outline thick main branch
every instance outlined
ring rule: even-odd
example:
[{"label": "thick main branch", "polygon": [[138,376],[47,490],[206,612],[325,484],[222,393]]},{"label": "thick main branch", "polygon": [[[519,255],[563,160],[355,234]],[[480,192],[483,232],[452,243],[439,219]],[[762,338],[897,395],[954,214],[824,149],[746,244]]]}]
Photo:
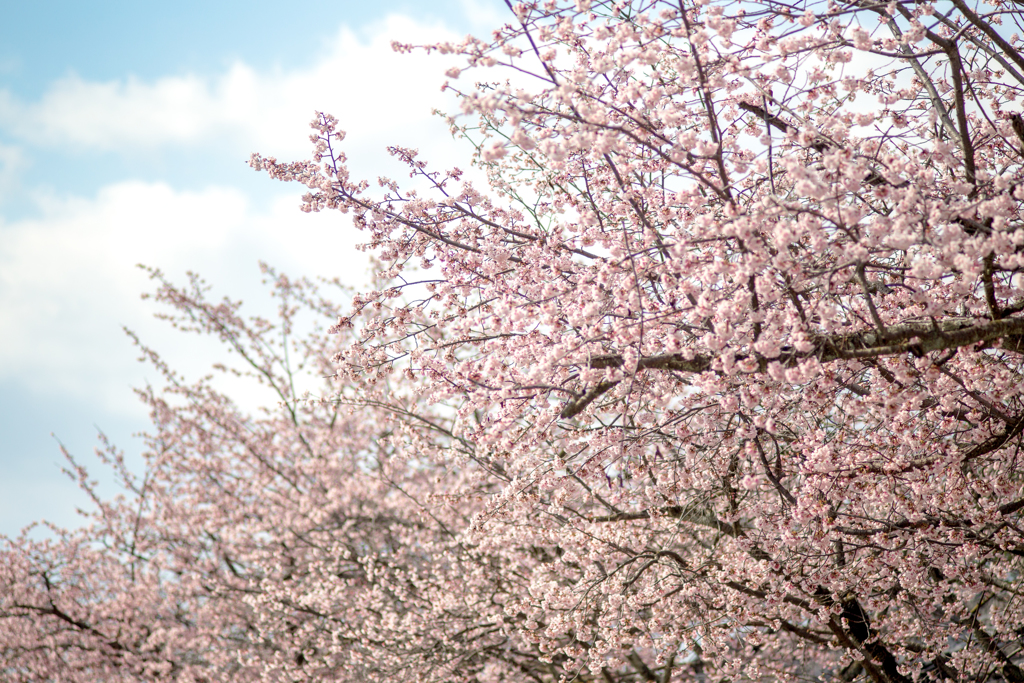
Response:
[{"label": "thick main branch", "polygon": [[[884,336],[875,330],[843,335],[821,336],[811,339],[813,346],[809,351],[800,352],[791,347],[784,347],[778,357],[770,358],[759,355],[752,356],[757,360],[756,373],[766,373],[770,364],[776,363],[783,368],[793,368],[803,361],[815,358],[822,364],[843,360],[867,359],[911,353],[918,356],[931,352],[964,347],[975,344],[1024,335],[1024,318],[1007,318],[979,323],[977,319],[966,317],[953,317],[940,322],[930,320],[906,322],[888,326]],[[716,356],[696,355],[691,358],[676,353],[642,357],[637,361],[634,371],[665,370],[692,373],[700,373],[714,370]],[[604,380],[578,398],[568,402],[561,412],[561,417],[570,418],[585,410],[588,405],[618,384],[620,380]],[[607,354],[592,357],[587,365],[594,369],[623,367],[624,361],[620,354]],[[737,362],[745,360],[751,356],[739,354],[735,357]]]}]

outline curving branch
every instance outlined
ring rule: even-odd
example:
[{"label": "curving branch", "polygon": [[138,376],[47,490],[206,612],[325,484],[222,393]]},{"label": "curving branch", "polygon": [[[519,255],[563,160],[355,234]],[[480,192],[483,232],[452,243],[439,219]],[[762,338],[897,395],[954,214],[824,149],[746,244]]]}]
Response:
[{"label": "curving branch", "polygon": [[[955,317],[940,321],[911,321],[887,327],[884,335],[874,330],[842,335],[820,336],[811,339],[812,350],[802,352],[786,346],[776,358],[767,358],[756,353],[757,367],[753,373],[765,374],[771,364],[777,364],[783,368],[791,368],[806,360],[815,359],[824,364],[842,360],[857,360],[899,355],[909,353],[919,357],[930,352],[959,348],[1000,339],[1015,340],[1024,334],[1024,318],[1008,318],[980,323],[975,318]],[[691,358],[677,353],[643,357],[637,361],[634,371],[665,370],[692,373],[714,371],[717,357],[709,355],[696,355]],[[563,418],[571,418],[585,410],[592,402],[616,386],[620,380],[604,380],[577,398],[566,403],[559,415]],[[625,362],[620,354],[607,354],[592,357],[587,365],[593,369],[620,368]],[[752,357],[747,355],[736,355],[736,361],[742,361]],[[1012,350],[1019,347],[1010,344],[1005,347]]]}]

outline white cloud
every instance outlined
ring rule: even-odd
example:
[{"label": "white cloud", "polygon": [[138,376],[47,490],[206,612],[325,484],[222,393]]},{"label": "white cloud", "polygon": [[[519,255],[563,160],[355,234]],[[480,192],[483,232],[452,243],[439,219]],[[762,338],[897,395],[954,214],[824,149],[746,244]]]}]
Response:
[{"label": "white cloud", "polygon": [[[110,412],[129,413],[137,409],[127,386],[140,384],[145,376],[120,328],[124,325],[141,331],[159,349],[181,349],[184,341],[151,322],[152,306],[139,301],[139,294],[152,286],[134,265],[141,262],[180,276],[187,268],[203,274],[221,291],[237,299],[259,297],[257,261],[264,260],[292,275],[344,275],[353,284],[366,272],[366,256],[351,247],[361,238],[341,214],[305,215],[297,210],[300,188],[266,181],[270,199],[248,196],[242,189],[212,186],[185,192],[166,183],[126,180],[107,184],[92,196],[69,196],[58,189],[26,188],[41,208],[38,216],[0,224],[0,327],[6,334],[0,349],[0,379],[14,379],[42,395],[89,397]],[[440,88],[447,58],[394,54],[391,39],[420,44],[456,38],[444,28],[392,15],[362,39],[346,28],[322,59],[305,70],[262,73],[239,63],[217,78],[205,79],[193,76],[97,83],[70,77],[54,84],[38,102],[24,103],[0,91],[0,126],[26,149],[40,152],[74,146],[83,150],[136,152],[171,145],[193,145],[205,154],[225,154],[224,147],[210,142],[228,140],[228,153],[241,159],[253,150],[287,159],[305,159],[310,147],[307,124],[316,108],[334,113],[350,134],[345,143],[356,176],[372,179],[389,168],[383,149],[390,143],[420,147],[428,161],[450,162],[461,153],[431,109],[446,102]],[[21,149],[3,146],[0,150],[0,191],[8,176],[2,169],[18,166]],[[177,354],[183,364],[208,368],[210,354],[197,366],[189,354]]]},{"label": "white cloud", "polygon": [[460,8],[463,16],[472,26],[481,28],[485,30],[493,30],[507,23],[512,18],[505,5],[491,2],[483,3],[472,0],[460,0]]},{"label": "white cloud", "polygon": [[423,44],[458,38],[441,24],[424,24],[393,14],[374,27],[365,40],[348,28],[341,28],[332,49],[308,69],[261,73],[240,62],[219,77],[177,76],[146,82],[133,78],[101,83],[70,76],[55,82],[37,102],[24,102],[5,91],[0,91],[0,128],[26,143],[47,147],[68,146],[81,149],[127,151],[171,145],[197,145],[224,138],[251,151],[304,156],[309,150],[307,123],[316,109],[336,114],[345,128],[373,138],[387,131],[396,132],[430,117],[431,108],[444,106],[447,100],[439,90],[447,64],[452,63],[452,57],[395,54],[390,46],[392,40]]},{"label": "white cloud", "polygon": [[179,278],[188,269],[203,273],[218,290],[244,300],[259,296],[257,261],[266,260],[288,273],[339,275],[354,285],[364,278],[366,256],[352,248],[359,235],[336,214],[304,215],[295,209],[296,197],[284,195],[265,213],[256,212],[245,195],[231,188],[212,188],[199,192],[181,192],[161,183],[124,182],[104,188],[94,199],[73,198],[56,204],[42,217],[0,226],[0,328],[6,331],[0,350],[0,378],[15,377],[37,392],[89,398],[115,412],[136,410],[128,386],[140,384],[148,371],[138,365],[120,326],[141,330],[147,340],[196,372],[208,367],[213,358],[205,353],[199,363],[181,350],[191,343],[150,318],[155,308],[138,297],[153,286],[135,264],[155,265]]},{"label": "white cloud", "polygon": [[0,144],[0,198],[10,194],[20,186],[19,177],[25,166],[24,152],[17,146]]},{"label": "white cloud", "polygon": [[[145,428],[147,413],[130,388],[162,383],[162,377],[142,362],[121,326],[132,329],[190,381],[208,373],[213,362],[227,360],[219,341],[182,334],[152,316],[161,308],[139,296],[155,286],[135,264],[140,262],[159,267],[174,281],[183,284],[186,269],[202,273],[214,288],[214,299],[226,294],[246,302],[242,313],[268,315],[271,311],[257,263],[263,259],[289,274],[336,276],[357,285],[366,274],[366,256],[352,247],[360,238],[339,213],[302,215],[295,194],[278,196],[263,210],[237,189],[214,187],[196,192],[177,191],[166,184],[128,181],[104,187],[95,197],[52,200],[43,216],[0,225],[0,380],[6,390],[30,395],[5,397],[32,406],[29,416],[0,415],[0,462],[7,478],[0,490],[0,533],[13,533],[31,520],[43,517],[67,525],[81,522],[71,510],[89,502],[62,478],[54,464],[61,462],[54,440],[44,435],[53,430],[91,469],[92,423],[116,431],[118,444],[133,454],[140,445],[126,437],[133,430]],[[271,404],[275,398],[248,381],[226,378],[218,384],[246,409]],[[101,481],[111,478],[98,468]]]},{"label": "white cloud", "polygon": [[[349,134],[344,144],[354,176],[373,179],[396,168],[383,151],[388,144],[418,147],[432,166],[466,165],[466,147],[451,141],[445,125],[430,113],[433,108],[455,108],[439,88],[454,57],[394,54],[391,39],[420,45],[460,38],[444,27],[392,15],[366,32],[341,29],[334,44],[306,69],[261,71],[238,62],[216,77],[172,76],[149,81],[128,78],[102,83],[71,77],[52,83],[39,99],[29,102],[0,89],[0,196],[28,197],[37,214],[0,220],[0,383],[33,396],[16,399],[29,417],[0,416],[2,466],[19,470],[17,485],[0,492],[16,503],[0,507],[0,531],[12,531],[41,514],[68,523],[66,487],[53,486],[54,444],[37,438],[40,424],[57,431],[80,454],[88,453],[89,439],[68,425],[143,424],[146,416],[129,387],[161,382],[155,372],[140,363],[121,326],[133,328],[175,368],[194,378],[218,358],[219,343],[184,336],[151,317],[158,307],[139,298],[153,287],[136,263],[158,267],[179,283],[186,269],[201,273],[222,294],[267,308],[257,264],[260,259],[291,275],[340,277],[353,285],[364,281],[368,260],[352,247],[362,239],[340,213],[304,215],[297,209],[303,188],[265,180],[258,191],[209,182],[202,167],[165,167],[177,158],[242,161],[253,151],[287,160],[307,158],[310,147],[307,125],[315,109],[333,113]],[[23,169],[69,162],[97,179],[83,188],[30,184]],[[133,169],[152,157],[147,181],[108,175],[103,159],[111,153],[133,157]],[[152,179],[188,177],[190,190]],[[250,392],[230,392],[250,406],[261,401]],[[469,20],[492,23],[493,18],[475,9]],[[186,155],[161,155],[163,149],[191,149]],[[38,406],[53,406],[44,416]]]}]

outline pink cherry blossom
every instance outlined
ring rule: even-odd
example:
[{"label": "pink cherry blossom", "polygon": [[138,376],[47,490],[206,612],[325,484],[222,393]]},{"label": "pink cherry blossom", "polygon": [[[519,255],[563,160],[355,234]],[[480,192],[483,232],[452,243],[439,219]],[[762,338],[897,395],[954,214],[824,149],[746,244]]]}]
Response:
[{"label": "pink cherry blossom", "polygon": [[[198,278],[180,288],[153,272],[175,325],[222,339],[237,362],[219,369],[248,377],[275,396],[278,407],[250,416],[206,379],[189,384],[140,343],[142,354],[164,374],[167,389],[140,391],[153,416],[144,473],[130,473],[113,446],[100,453],[125,484],[122,498],[96,501],[87,528],[8,540],[0,551],[0,667],[9,680],[526,681],[799,681],[1024,680],[1022,435],[1024,431],[1024,151],[1024,52],[1014,3],[927,3],[603,2],[548,0],[516,4],[491,39],[424,47],[460,57],[461,112],[447,119],[487,181],[474,183],[459,169],[434,170],[411,149],[390,148],[411,178],[370,183],[350,176],[335,118],[317,114],[312,161],[288,163],[253,155],[253,168],[308,187],[302,210],[346,212],[380,263],[375,285],[335,306],[314,284],[267,272],[281,319],[246,319],[236,302],[211,302]],[[92,492],[87,472],[72,460],[72,474]]]}]

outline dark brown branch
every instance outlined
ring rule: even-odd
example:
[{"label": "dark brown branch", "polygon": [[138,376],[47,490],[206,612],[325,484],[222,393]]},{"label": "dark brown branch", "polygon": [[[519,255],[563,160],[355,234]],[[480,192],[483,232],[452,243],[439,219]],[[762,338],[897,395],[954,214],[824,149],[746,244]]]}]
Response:
[{"label": "dark brown branch", "polygon": [[[792,126],[782,119],[775,115],[771,114],[761,107],[742,101],[738,103],[739,108],[750,113],[754,114],[760,118],[768,125],[776,128],[784,133],[796,132],[796,128]],[[809,146],[816,151],[821,152],[832,146],[832,143],[824,138],[819,136]]]},{"label": "dark brown branch", "polygon": [[[771,114],[763,108],[756,105],[740,101],[738,105],[740,109],[756,115],[764,121],[767,126],[776,128],[785,133],[797,133],[798,129],[777,116]],[[839,145],[819,134],[810,144],[810,148],[820,153],[831,148],[838,148]],[[874,186],[885,184],[892,184],[896,187],[902,187],[906,185],[906,181],[896,184],[890,183],[877,171],[872,170],[864,180],[866,184]]]},{"label": "dark brown branch", "polygon": [[[964,454],[963,461],[967,462],[997,450],[1024,431],[1024,415],[1022,415],[1009,422],[1006,429],[1000,433],[993,436],[972,448]],[[1002,514],[1009,514],[1019,509],[1024,506],[1024,501],[1018,501],[1012,504],[1012,509],[1008,512]]]},{"label": "dark brown branch", "polygon": [[627,660],[630,664],[640,675],[642,679],[651,682],[658,683],[658,678],[638,654],[633,650],[627,656]]},{"label": "dark brown branch", "polygon": [[1019,67],[1024,68],[1024,59],[1012,45],[995,30],[991,24],[980,17],[962,0],[951,0],[952,4],[963,14],[966,19],[979,29],[1004,51],[1007,57],[1014,61]]},{"label": "dark brown branch", "polygon": [[995,639],[991,636],[975,621],[973,628],[974,635],[983,646],[991,653],[995,654],[1002,663],[1002,672],[1005,680],[1011,683],[1024,683],[1024,673],[1001,648]]},{"label": "dark brown branch", "polygon": [[731,525],[720,521],[710,510],[697,505],[690,505],[684,506],[674,505],[651,510],[644,510],[636,512],[620,512],[615,514],[592,517],[588,520],[598,523],[641,520],[659,518],[680,519],[711,528],[730,536],[735,536],[735,528]]},{"label": "dark brown branch", "polygon": [[[931,352],[958,348],[1002,338],[1024,335],[1024,318],[1009,318],[979,323],[975,318],[955,317],[936,323],[930,321],[914,321],[888,326],[884,340],[873,330],[850,334],[812,338],[813,349],[803,352],[785,347],[777,358],[756,357],[759,365],[755,372],[766,373],[769,363],[775,362],[784,368],[793,368],[805,359],[816,358],[823,364],[844,360],[859,360],[913,353],[916,357]],[[636,362],[635,371],[663,370],[693,373],[700,373],[714,370],[715,356],[697,355],[689,359],[680,354],[662,354],[641,358]],[[560,414],[562,418],[570,418],[582,412],[595,400],[618,384],[619,380],[604,380],[578,398],[567,402]],[[625,362],[619,353],[591,357],[588,364],[591,369],[618,368]],[[750,356],[737,355],[735,360],[742,361]]]}]

